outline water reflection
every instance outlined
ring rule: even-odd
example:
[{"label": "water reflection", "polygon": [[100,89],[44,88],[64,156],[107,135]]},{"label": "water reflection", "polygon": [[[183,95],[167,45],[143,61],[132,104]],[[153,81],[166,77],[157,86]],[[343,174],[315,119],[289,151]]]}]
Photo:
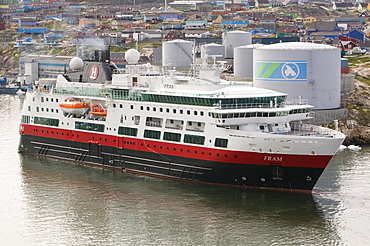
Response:
[{"label": "water reflection", "polygon": [[[317,242],[332,242],[337,240],[336,234],[324,219],[324,213],[315,200],[312,195],[260,190],[247,190],[207,185],[203,185],[153,178],[82,166],[72,163],[37,157],[21,155],[23,191],[27,201],[28,217],[35,225],[33,233],[38,234],[38,239],[45,236],[64,234],[64,243],[69,244],[73,242],[80,244],[92,243],[113,244],[155,244],[176,245],[192,244],[206,245],[211,244],[224,245],[274,243],[309,243],[314,246]],[[48,239],[57,244],[60,237]]]}]

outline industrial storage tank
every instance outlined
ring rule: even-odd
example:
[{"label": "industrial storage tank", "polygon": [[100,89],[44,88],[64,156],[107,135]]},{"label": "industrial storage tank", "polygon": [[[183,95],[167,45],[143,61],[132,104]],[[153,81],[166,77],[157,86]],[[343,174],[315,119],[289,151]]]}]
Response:
[{"label": "industrial storage tank", "polygon": [[201,45],[201,59],[211,59],[213,55],[214,56],[220,59],[224,58],[225,51],[225,47],[222,45],[214,43],[210,43],[210,44]]},{"label": "industrial storage tank", "polygon": [[233,63],[234,73],[234,77],[239,77],[252,78],[253,76],[253,50],[259,47],[263,46],[263,44],[253,44],[249,45],[241,46],[234,48],[234,59]]},{"label": "industrial storage tank", "polygon": [[223,44],[225,47],[225,58],[230,59],[234,58],[234,47],[253,44],[252,43],[252,35],[250,32],[238,31],[231,31],[229,32],[223,33]]},{"label": "industrial storage tank", "polygon": [[174,40],[172,41],[164,42],[162,48],[162,66],[183,67],[189,67],[193,62],[193,58],[194,42],[183,40]]},{"label": "industrial storage tank", "polygon": [[308,99],[309,104],[315,106],[315,109],[334,109],[340,107],[340,92],[341,80],[340,76],[341,62],[341,50],[332,46],[322,44],[306,43],[297,42],[295,43],[280,43],[265,46],[254,49],[254,75],[253,82],[254,86],[283,92],[288,94],[288,100],[301,98]]}]

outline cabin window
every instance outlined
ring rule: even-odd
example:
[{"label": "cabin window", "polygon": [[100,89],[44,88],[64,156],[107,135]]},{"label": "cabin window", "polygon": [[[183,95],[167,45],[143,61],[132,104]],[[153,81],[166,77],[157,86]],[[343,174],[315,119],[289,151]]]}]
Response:
[{"label": "cabin window", "polygon": [[116,104],[114,102],[113,107],[114,108],[116,108]]},{"label": "cabin window", "polygon": [[130,109],[134,109],[134,106],[132,105],[130,105]]},{"label": "cabin window", "polygon": [[176,109],[173,109],[173,113],[176,114]]},{"label": "cabin window", "polygon": [[200,116],[204,116],[204,112],[202,111],[200,111]]},{"label": "cabin window", "polygon": [[147,130],[147,128],[144,132],[144,136],[145,138],[160,139],[160,136],[161,132],[159,131]]},{"label": "cabin window", "polygon": [[136,128],[126,127],[122,127],[120,126],[118,130],[118,134],[120,135],[135,136],[136,138],[137,134],[138,129]]},{"label": "cabin window", "polygon": [[52,126],[58,126],[59,124],[59,119],[55,119],[42,117],[34,117],[34,123],[36,124]]},{"label": "cabin window", "polygon": [[181,134],[180,133],[164,132],[163,140],[173,141],[178,142],[180,142],[181,136]]},{"label": "cabin window", "polygon": [[123,108],[123,106],[124,105],[120,104],[120,108]]},{"label": "cabin window", "polygon": [[199,113],[196,111],[194,111],[194,115],[197,115]]},{"label": "cabin window", "polygon": [[85,122],[80,122],[76,121],[75,124],[75,128],[78,129],[91,131],[104,132],[105,126],[102,124],[89,123]]},{"label": "cabin window", "polygon": [[31,111],[31,106],[28,106],[28,111]]},{"label": "cabin window", "polygon": [[140,106],[140,110],[143,110],[144,109],[143,106]]},{"label": "cabin window", "polygon": [[203,136],[199,136],[195,135],[185,134],[184,138],[184,142],[187,143],[195,144],[204,145],[205,137]]},{"label": "cabin window", "polygon": [[217,147],[227,148],[228,143],[228,139],[220,138],[216,138],[214,146]]},{"label": "cabin window", "polygon": [[183,110],[181,108],[180,110],[180,114],[183,114]]},{"label": "cabin window", "polygon": [[22,115],[21,119],[21,123],[23,123],[28,124],[30,121],[30,116],[24,115]]}]

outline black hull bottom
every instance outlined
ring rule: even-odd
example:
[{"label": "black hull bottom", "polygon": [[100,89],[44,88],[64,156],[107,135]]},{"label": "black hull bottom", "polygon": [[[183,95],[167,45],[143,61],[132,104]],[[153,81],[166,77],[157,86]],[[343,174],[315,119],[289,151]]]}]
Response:
[{"label": "black hull bottom", "polygon": [[140,174],[184,181],[207,183],[222,185],[265,188],[272,189],[277,189],[301,192],[310,192],[313,188],[324,169],[318,168],[288,167],[229,163],[197,159],[197,156],[190,158],[168,155],[159,154],[154,151],[150,151],[146,152],[105,146],[93,143],[83,143],[35,136],[21,135],[19,151],[25,153],[71,161],[99,167]]}]

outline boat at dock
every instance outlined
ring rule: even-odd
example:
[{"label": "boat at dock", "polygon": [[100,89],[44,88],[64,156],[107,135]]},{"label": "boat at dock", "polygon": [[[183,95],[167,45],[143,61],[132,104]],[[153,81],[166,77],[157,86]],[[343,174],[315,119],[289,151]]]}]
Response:
[{"label": "boat at dock", "polygon": [[[157,69],[150,64],[138,65],[134,58],[138,57],[136,49],[126,52],[126,58],[132,62],[124,71],[119,69],[109,62],[109,55],[102,52],[101,59],[87,60],[76,58],[71,59],[69,71],[59,75],[55,85],[48,90],[34,87],[27,91],[23,106],[20,128],[19,152],[65,160],[121,171],[183,181],[232,186],[310,192],[345,138],[344,134],[335,130],[303,123],[313,117],[312,108],[305,99],[287,101],[287,94],[275,91],[253,87],[250,83],[223,81],[219,76],[224,69],[221,64],[204,64],[194,65],[194,73],[185,75],[174,70]],[[66,107],[67,102],[76,103]]]}]

